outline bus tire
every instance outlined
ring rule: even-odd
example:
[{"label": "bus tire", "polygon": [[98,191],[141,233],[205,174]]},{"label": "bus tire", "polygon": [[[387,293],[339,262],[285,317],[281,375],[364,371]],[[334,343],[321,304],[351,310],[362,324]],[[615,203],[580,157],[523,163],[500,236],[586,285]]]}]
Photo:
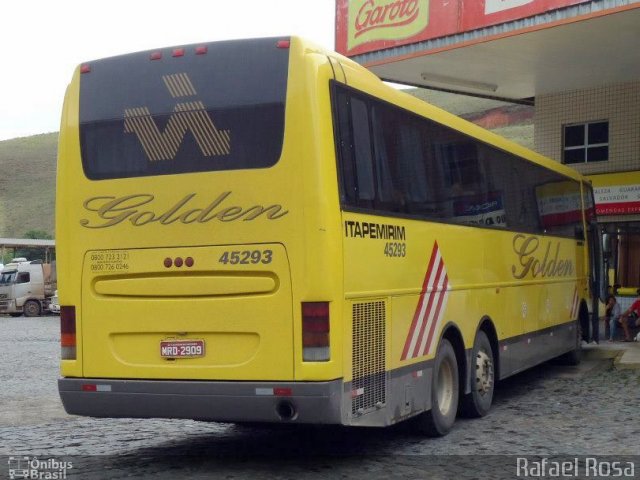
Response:
[{"label": "bus tire", "polygon": [[34,300],[29,300],[25,302],[23,308],[23,312],[26,317],[33,317],[41,315],[41,308],[40,303]]},{"label": "bus tire", "polygon": [[459,380],[457,358],[454,350],[448,339],[442,339],[438,347],[433,367],[431,386],[431,409],[423,413],[416,418],[416,425],[419,432],[431,437],[444,436],[450,431],[454,424],[458,407],[459,395]]},{"label": "bus tire", "polygon": [[465,416],[474,418],[486,416],[491,407],[493,398],[495,382],[495,358],[491,344],[485,332],[481,330],[476,335],[473,347],[470,368],[470,382],[471,392],[462,398],[462,411]]}]

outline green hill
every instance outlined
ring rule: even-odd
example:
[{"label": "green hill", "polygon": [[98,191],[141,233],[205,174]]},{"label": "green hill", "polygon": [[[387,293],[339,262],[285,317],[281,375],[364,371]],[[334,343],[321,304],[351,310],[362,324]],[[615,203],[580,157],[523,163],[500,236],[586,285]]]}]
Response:
[{"label": "green hill", "polygon": [[0,143],[0,237],[21,238],[30,230],[41,230],[54,235],[55,177],[58,133],[50,133],[2,141]]}]

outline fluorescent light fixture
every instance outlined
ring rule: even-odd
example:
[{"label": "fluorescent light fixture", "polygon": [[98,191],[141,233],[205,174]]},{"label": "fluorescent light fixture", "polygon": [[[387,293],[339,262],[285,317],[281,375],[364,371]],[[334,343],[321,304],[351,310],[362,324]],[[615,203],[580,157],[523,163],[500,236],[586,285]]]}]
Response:
[{"label": "fluorescent light fixture", "polygon": [[452,88],[453,87],[459,87],[494,92],[498,89],[497,85],[493,84],[470,80],[446,76],[444,75],[423,72],[420,77],[430,85]]}]

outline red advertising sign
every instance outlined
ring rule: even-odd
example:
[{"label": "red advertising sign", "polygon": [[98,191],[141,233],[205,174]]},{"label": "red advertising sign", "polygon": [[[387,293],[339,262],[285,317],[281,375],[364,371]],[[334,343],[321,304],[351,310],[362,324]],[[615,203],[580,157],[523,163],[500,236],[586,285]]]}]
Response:
[{"label": "red advertising sign", "polygon": [[455,33],[458,22],[458,0],[336,0],[336,51],[346,55],[355,55],[419,41],[429,38],[435,38]]},{"label": "red advertising sign", "polygon": [[613,186],[594,187],[594,194],[596,205],[596,214],[604,216],[609,215],[624,215],[640,213],[640,185],[611,185]]},{"label": "red advertising sign", "polygon": [[536,187],[536,196],[541,223],[546,228],[573,224],[581,221],[582,217],[582,197],[578,185],[573,182],[567,181],[562,181],[544,184]]},{"label": "red advertising sign", "polygon": [[336,0],[336,51],[349,56],[360,54],[464,32],[536,15],[544,12],[585,2],[590,0]]}]

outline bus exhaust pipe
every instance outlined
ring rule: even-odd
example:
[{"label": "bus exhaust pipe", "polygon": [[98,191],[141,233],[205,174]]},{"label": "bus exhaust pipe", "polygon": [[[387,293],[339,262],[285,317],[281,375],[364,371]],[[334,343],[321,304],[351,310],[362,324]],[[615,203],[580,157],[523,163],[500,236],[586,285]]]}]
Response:
[{"label": "bus exhaust pipe", "polygon": [[297,416],[297,411],[295,407],[291,402],[287,401],[282,401],[277,405],[276,410],[277,414],[281,420],[285,421],[294,420]]}]

